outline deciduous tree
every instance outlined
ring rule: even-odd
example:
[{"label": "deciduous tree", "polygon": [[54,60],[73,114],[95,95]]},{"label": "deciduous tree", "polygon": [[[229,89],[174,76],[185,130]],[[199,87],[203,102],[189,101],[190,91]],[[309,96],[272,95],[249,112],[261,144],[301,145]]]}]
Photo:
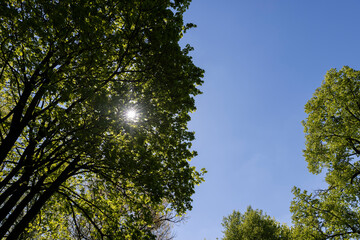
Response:
[{"label": "deciduous tree", "polygon": [[345,66],[340,70],[332,69],[327,73],[321,86],[316,91],[305,107],[308,116],[304,124],[306,136],[306,148],[304,153],[310,172],[317,174],[325,170],[326,175],[325,180],[327,184],[326,189],[319,190],[314,193],[309,193],[298,188],[294,188],[295,197],[291,209],[298,239],[360,239],[360,215],[359,206],[360,193],[359,189],[360,183],[360,163],[359,159],[360,153],[360,72]]},{"label": "deciduous tree", "polygon": [[244,215],[238,211],[233,211],[233,213],[223,219],[223,223],[224,231],[223,230],[224,235],[223,240],[255,240],[259,239],[266,240],[274,240],[279,239],[283,240],[290,239],[290,229],[286,225],[282,225],[276,221],[276,220],[265,214],[260,210],[253,210],[250,205]]},{"label": "deciduous tree", "polygon": [[[202,181],[202,174],[189,165],[189,160],[197,154],[190,149],[194,134],[187,129],[188,113],[195,110],[193,97],[201,92],[195,87],[201,84],[203,71],[194,65],[188,53],[192,47],[181,48],[178,42],[189,25],[184,25],[182,15],[189,5],[190,0],[91,0],[5,0],[0,2],[0,213],[0,237],[14,239],[31,235],[33,239],[71,239],[71,234],[77,234],[80,239],[143,239],[152,237],[150,227],[153,222],[152,213],[163,211],[163,201],[167,201],[173,210],[180,214],[191,208],[191,196],[194,192],[194,186]],[[125,113],[130,110],[136,111],[138,116],[129,119]],[[88,226],[87,238],[79,229],[79,225]]]}]

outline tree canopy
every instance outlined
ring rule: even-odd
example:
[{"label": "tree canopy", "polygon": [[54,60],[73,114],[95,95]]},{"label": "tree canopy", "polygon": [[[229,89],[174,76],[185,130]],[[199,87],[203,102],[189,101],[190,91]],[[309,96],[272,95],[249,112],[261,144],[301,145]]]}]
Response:
[{"label": "tree canopy", "polygon": [[255,240],[259,239],[268,240],[277,240],[275,239],[283,240],[290,239],[290,229],[286,225],[282,225],[268,215],[263,213],[262,210],[254,210],[249,206],[244,214],[243,214],[238,211],[233,211],[233,213],[226,217],[224,217],[222,224],[224,228],[224,235],[223,240]]},{"label": "tree canopy", "polygon": [[[295,196],[291,204],[293,225],[290,229],[281,225],[260,211],[249,208],[245,214],[235,211],[223,221],[225,240],[242,239],[311,239],[318,240],[335,239],[348,240],[360,238],[360,194],[359,190],[360,180],[360,72],[348,67],[344,67],[340,70],[332,69],[328,71],[322,84],[315,92],[313,96],[305,106],[305,110],[308,115],[307,119],[303,121],[306,137],[306,147],[304,154],[310,172],[316,174],[325,171],[326,188],[311,193],[296,187],[292,190]],[[279,234],[277,229],[282,229],[283,233]]]},{"label": "tree canopy", "polygon": [[[190,0],[96,0],[92,1],[78,0],[5,0],[0,2],[0,211],[0,237],[42,239],[143,239],[152,238],[153,213],[173,211],[180,215],[191,208],[191,196],[194,192],[194,186],[203,181],[202,174],[188,163],[197,154],[190,148],[195,133],[188,131],[189,112],[195,111],[194,96],[201,92],[196,87],[202,83],[203,70],[194,65],[189,54],[191,47],[180,48],[179,42],[184,32],[193,25],[183,23],[182,15],[190,4]],[[136,111],[137,117],[129,120],[126,113],[131,110]],[[163,201],[168,202],[170,207],[164,208]]]},{"label": "tree canopy", "polygon": [[360,182],[360,163],[359,159],[360,153],[360,72],[348,67],[344,67],[340,70],[332,69],[327,73],[321,86],[316,91],[305,107],[308,116],[304,124],[306,136],[306,148],[304,153],[310,172],[317,174],[324,170],[326,174],[325,180],[328,188],[311,193],[294,188],[295,197],[292,203],[293,221],[298,239],[360,239],[360,213],[359,204],[360,194],[359,190]]}]

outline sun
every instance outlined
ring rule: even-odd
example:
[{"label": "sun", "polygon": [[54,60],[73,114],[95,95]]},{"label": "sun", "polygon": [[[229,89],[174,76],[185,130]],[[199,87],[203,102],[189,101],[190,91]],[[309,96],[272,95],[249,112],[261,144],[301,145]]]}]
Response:
[{"label": "sun", "polygon": [[133,121],[136,120],[137,116],[138,115],[136,110],[135,109],[131,109],[126,112],[126,116],[128,119]]}]

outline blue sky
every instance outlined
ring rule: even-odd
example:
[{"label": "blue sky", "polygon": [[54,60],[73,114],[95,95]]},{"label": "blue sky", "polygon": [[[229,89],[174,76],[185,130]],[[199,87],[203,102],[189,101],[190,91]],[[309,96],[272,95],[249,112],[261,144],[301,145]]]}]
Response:
[{"label": "blue sky", "polygon": [[195,64],[205,69],[204,85],[200,88],[204,93],[196,98],[198,111],[193,114],[189,128],[197,133],[193,147],[200,154],[191,163],[198,167],[207,169],[206,182],[196,188],[192,211],[188,213],[189,218],[187,222],[175,227],[176,240],[211,240],[222,237],[222,218],[235,210],[245,211],[248,205],[263,210],[281,222],[291,224],[290,203],[293,197],[291,190],[294,185],[311,191],[321,187],[324,183],[322,177],[310,174],[302,154],[304,147],[304,135],[301,121],[305,119],[304,106],[321,83],[327,70],[331,68],[340,68],[345,65],[359,69],[360,44],[360,1],[350,0],[246,0],[194,0],[185,16],[185,22],[193,22],[199,26],[195,29],[188,31],[181,43],[189,43],[196,49],[192,54]]}]

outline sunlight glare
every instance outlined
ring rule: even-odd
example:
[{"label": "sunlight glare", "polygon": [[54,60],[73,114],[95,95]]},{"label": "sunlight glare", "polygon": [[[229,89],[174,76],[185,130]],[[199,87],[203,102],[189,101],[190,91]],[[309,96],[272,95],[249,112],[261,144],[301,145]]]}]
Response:
[{"label": "sunlight glare", "polygon": [[127,111],[126,115],[129,120],[135,120],[137,116],[137,114],[136,110],[132,109],[131,109]]}]

